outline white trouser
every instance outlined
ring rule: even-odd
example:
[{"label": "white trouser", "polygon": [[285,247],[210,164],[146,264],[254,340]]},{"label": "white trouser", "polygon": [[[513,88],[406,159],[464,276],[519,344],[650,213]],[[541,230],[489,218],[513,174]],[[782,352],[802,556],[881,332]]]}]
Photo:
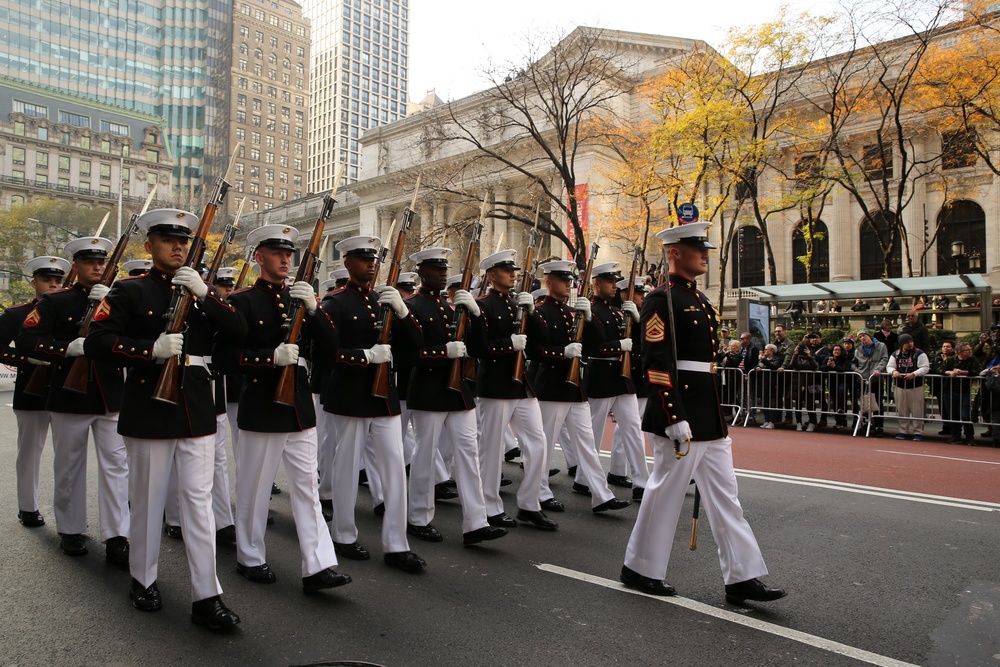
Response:
[{"label": "white trouser", "polygon": [[334,456],[337,448],[337,442],[333,422],[333,417],[331,413],[325,412],[317,399],[316,408],[317,422],[322,423],[322,427],[319,431],[318,454],[319,478],[319,497],[323,500],[332,500],[333,496],[334,481],[332,473]]},{"label": "white trouser", "polygon": [[238,452],[239,430],[237,421],[238,409],[238,402],[227,402],[226,407],[229,427],[229,431],[232,435],[232,446],[234,458],[238,457]]},{"label": "white trouser", "polygon": [[322,515],[318,494],[316,428],[288,433],[266,433],[240,430],[240,452],[236,462],[236,517],[238,562],[249,568],[267,563],[264,539],[271,488],[280,461],[283,460],[290,487],[288,491],[300,547],[302,577],[310,576],[330,567],[338,565],[330,535]]},{"label": "white trouser", "polygon": [[593,418],[592,426],[595,437],[595,445],[600,451],[608,413],[612,411],[619,426],[625,452],[632,474],[633,488],[644,488],[649,475],[646,463],[644,442],[637,402],[635,394],[623,394],[618,396],[605,398],[588,398]]},{"label": "white trouser", "polygon": [[505,427],[503,433],[503,453],[506,453],[514,449],[519,447],[518,439],[510,427]]},{"label": "white trouser", "polygon": [[488,525],[480,471],[479,449],[476,414],[472,409],[467,411],[445,412],[415,411],[411,412],[416,434],[416,446],[413,455],[409,480],[409,502],[408,521],[417,526],[426,526],[433,520],[435,509],[435,489],[437,464],[440,460],[437,450],[439,441],[447,440],[453,444],[456,483],[463,512],[463,533],[471,532]]},{"label": "white trouser", "polygon": [[[570,436],[566,424],[563,424],[559,432],[556,442],[560,445],[567,467],[571,468],[578,466],[577,453],[577,446],[570,442]],[[579,468],[577,474],[577,481],[584,483],[580,478]]]},{"label": "white trouser", "polygon": [[333,502],[334,516],[332,524],[333,538],[336,543],[350,544],[357,541],[358,533],[355,521],[355,511],[361,455],[369,436],[375,453],[374,465],[368,469],[370,483],[372,470],[380,475],[384,497],[385,511],[382,522],[382,545],[385,553],[410,551],[406,536],[406,481],[400,416],[363,418],[333,415],[333,422],[338,444],[333,464],[334,492]]},{"label": "white trouser", "polygon": [[401,427],[404,451],[404,461],[408,466],[411,462],[413,452],[416,446],[415,433],[415,428],[411,419],[411,412],[407,407],[407,402],[401,399],[399,402],[401,411]]},{"label": "white trouser", "polygon": [[499,493],[500,477],[504,451],[504,434],[509,433],[508,426],[514,429],[520,438],[520,446],[524,468],[524,479],[517,492],[517,507],[529,511],[541,511],[539,496],[542,478],[547,475],[545,451],[546,444],[538,402],[536,398],[516,399],[498,399],[481,397],[479,401],[480,427],[480,461],[485,503],[488,515],[493,516],[505,512]]},{"label": "white trouser", "polygon": [[117,536],[129,536],[128,483],[128,457],[122,437],[117,432],[118,414],[92,415],[51,412],[51,424],[53,441],[55,486],[53,504],[58,533],[63,534],[83,534],[87,528],[87,454],[88,432],[93,431],[98,465],[98,492],[100,527],[100,538],[102,542]]},{"label": "white trouser", "polygon": [[17,441],[16,474],[18,509],[27,512],[38,511],[38,486],[40,462],[50,423],[50,412],[43,410],[14,410],[18,428]]},{"label": "white trouser", "polygon": [[737,481],[733,468],[730,438],[692,442],[688,455],[678,460],[674,455],[673,441],[650,434],[654,457],[654,468],[646,486],[636,523],[629,541],[624,564],[641,575],[659,580],[666,578],[671,548],[689,482],[694,478],[701,496],[701,506],[718,547],[718,554],[725,585],[734,584],[767,574],[767,569],[752,530],[745,519],[738,497]]},{"label": "white trouser", "polygon": [[[446,431],[438,445],[438,452],[435,463],[435,467],[440,466],[438,474],[445,476],[441,481],[447,480],[451,477],[450,470],[453,459],[453,446],[450,437]],[[478,414],[476,409],[472,409],[477,421],[477,435],[478,433]]]},{"label": "white trouser", "polygon": [[[361,467],[365,470],[369,492],[373,502],[373,506],[384,502],[384,497],[382,480],[377,463],[377,458],[374,441],[370,433],[365,442],[364,449],[362,453],[362,458]],[[405,453],[404,451],[404,477],[405,475]]]},{"label": "white trouser", "polygon": [[214,435],[195,438],[156,440],[125,437],[130,463],[129,486],[132,519],[129,562],[131,576],[146,588],[158,578],[158,559],[161,536],[161,523],[167,499],[169,479],[175,469],[177,473],[180,520],[191,578],[191,598],[196,601],[222,594],[222,589],[216,575],[215,520],[210,506],[215,464]]},{"label": "white trouser", "polygon": [[[212,491],[212,507],[216,527],[219,529],[234,525],[234,521],[232,512],[228,468],[228,458],[225,447],[227,424],[227,415],[217,415],[217,430],[214,437],[215,447],[215,454],[214,473]],[[170,476],[167,500],[164,519],[167,524],[173,526],[180,526],[180,513],[178,487],[178,472],[175,466]]]},{"label": "white trouser", "polygon": [[[621,476],[627,476],[628,472],[627,465],[627,459],[624,440],[616,415],[616,419],[613,434],[612,444],[610,456],[610,473]],[[647,397],[637,398],[637,409],[640,426],[642,417],[644,413],[648,399]],[[643,455],[645,455],[645,438],[643,441]],[[640,436],[644,438],[644,434],[640,432]]]},{"label": "white trouser", "polygon": [[[564,426],[569,432],[570,437],[561,442],[564,453],[574,451],[578,462],[577,477],[582,480],[580,483],[590,487],[592,495],[592,506],[597,506],[612,499],[614,495],[608,487],[604,471],[593,442],[592,419],[588,403],[584,402],[569,402],[539,401],[542,419],[543,429],[548,444],[544,470],[548,469],[551,456],[554,449],[556,435]],[[542,478],[540,497],[542,501],[554,497],[549,487],[547,474]]]}]

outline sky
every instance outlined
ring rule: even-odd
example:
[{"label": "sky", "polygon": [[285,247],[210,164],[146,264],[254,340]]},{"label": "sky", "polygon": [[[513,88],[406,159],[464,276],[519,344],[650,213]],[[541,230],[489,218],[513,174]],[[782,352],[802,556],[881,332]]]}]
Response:
[{"label": "sky", "polygon": [[[577,25],[704,40],[715,48],[721,44],[729,27],[763,22],[773,16],[781,2],[777,0],[659,0],[509,0],[480,4],[467,0],[409,0],[410,13],[409,58],[409,93],[411,101],[420,101],[431,88],[446,102],[490,87],[480,72],[492,61],[499,64],[520,60],[528,35],[567,34]],[[785,4],[799,11],[817,4],[796,0],[785,0]]]}]

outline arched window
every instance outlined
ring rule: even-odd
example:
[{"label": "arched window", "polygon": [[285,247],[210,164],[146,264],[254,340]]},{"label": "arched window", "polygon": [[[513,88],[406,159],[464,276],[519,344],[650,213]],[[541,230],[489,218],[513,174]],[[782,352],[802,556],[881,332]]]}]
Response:
[{"label": "arched window", "polygon": [[[826,224],[819,219],[808,223],[804,219],[794,228],[792,236],[793,273],[793,283],[820,282],[830,281],[829,254],[829,237]],[[805,261],[808,252],[807,235],[812,239],[808,271]]]},{"label": "arched window", "polygon": [[262,50],[258,48],[259,49],[255,49],[254,54],[255,58],[258,59],[262,59],[263,57],[263,52]]},{"label": "arched window", "polygon": [[[890,212],[878,211],[872,213],[872,220],[862,220],[860,232],[860,279],[873,279],[902,277],[902,258],[900,230],[896,229],[893,236],[893,226],[894,214]],[[886,258],[886,248],[888,248],[889,261],[887,267]],[[892,238],[892,243],[890,248],[890,238]]]},{"label": "arched window", "polygon": [[730,264],[732,268],[733,282],[733,288],[763,285],[765,272],[764,268],[765,260],[763,237],[757,226],[748,225],[740,228],[732,244]]},{"label": "arched window", "polygon": [[[945,205],[938,217],[939,225],[937,239],[937,275],[957,273],[984,273],[986,264],[986,223],[984,210],[975,201],[959,200]],[[953,254],[953,245],[956,241],[964,245],[964,252],[957,259]]]},{"label": "arched window", "polygon": [[24,204],[25,200],[24,196],[20,195],[11,195],[11,205]]}]

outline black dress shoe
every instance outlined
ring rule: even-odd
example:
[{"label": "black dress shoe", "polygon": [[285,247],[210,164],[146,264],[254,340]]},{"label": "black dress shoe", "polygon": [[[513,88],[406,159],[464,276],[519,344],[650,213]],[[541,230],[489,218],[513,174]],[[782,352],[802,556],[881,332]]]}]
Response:
[{"label": "black dress shoe", "polygon": [[726,601],[732,604],[740,604],[747,600],[763,602],[772,601],[785,597],[787,594],[784,589],[768,587],[756,578],[750,580],[725,586]]},{"label": "black dress shoe", "polygon": [[455,479],[450,478],[437,485],[440,486],[444,486],[450,488],[457,488],[457,483]]},{"label": "black dress shoe", "polygon": [[360,543],[356,542],[350,544],[334,542],[335,551],[338,555],[351,560],[357,560],[362,561],[370,559],[370,554]]},{"label": "black dress shoe", "polygon": [[577,467],[578,466],[574,465],[573,466],[569,466],[567,470],[567,475],[572,476],[570,477],[575,477],[575,476],[577,472]]},{"label": "black dress shoe", "polygon": [[637,502],[641,502],[643,500],[644,492],[644,487],[637,487],[632,489],[632,497],[633,501]]},{"label": "black dress shoe", "polygon": [[234,546],[236,543],[236,531],[234,525],[230,525],[216,531],[216,541],[217,545],[228,546]]},{"label": "black dress shoe", "polygon": [[367,473],[365,469],[361,469],[359,472],[359,477],[358,482],[359,486],[364,485],[368,485],[368,478]]},{"label": "black dress shoe", "polygon": [[181,527],[167,524],[165,527],[165,532],[167,536],[173,539],[182,540],[183,536]]},{"label": "black dress shoe", "polygon": [[60,547],[64,554],[71,556],[81,556],[87,554],[88,550],[85,544],[82,534],[60,534]]},{"label": "black dress shoe", "polygon": [[18,511],[18,519],[23,526],[31,528],[45,526],[45,520],[38,510],[34,511]]},{"label": "black dress shoe", "polygon": [[627,476],[608,473],[607,478],[608,484],[621,487],[632,488],[632,480]]},{"label": "black dress shoe", "polygon": [[459,493],[453,488],[448,487],[443,483],[435,484],[434,496],[435,500],[451,500],[459,497]]},{"label": "black dress shoe", "polygon": [[127,567],[129,563],[129,553],[130,549],[128,540],[123,536],[117,536],[108,540],[106,544],[106,562],[119,567]]},{"label": "black dress shoe", "polygon": [[148,612],[154,612],[162,609],[162,604],[159,591],[155,581],[147,587],[143,587],[138,581],[133,578],[130,583],[129,594],[132,605],[137,609]]},{"label": "black dress shoe", "polygon": [[321,510],[323,517],[326,522],[331,522],[333,519],[333,504],[331,499],[320,499]]},{"label": "black dress shoe", "polygon": [[590,487],[585,485],[574,482],[572,486],[572,491],[579,494],[590,497],[592,494]]},{"label": "black dress shoe", "polygon": [[271,492],[271,495],[278,495],[282,493],[282,491],[280,487],[278,487],[276,483],[272,482]]},{"label": "black dress shoe", "polygon": [[613,498],[601,504],[592,508],[593,513],[601,513],[607,511],[621,510],[631,505],[630,501],[623,499]]},{"label": "black dress shoe", "polygon": [[516,516],[517,520],[528,523],[533,526],[542,530],[553,531],[557,529],[558,524],[550,519],[541,511],[534,511],[519,509]]},{"label": "black dress shoe", "polygon": [[443,541],[443,536],[436,528],[431,525],[421,526],[417,526],[408,522],[407,526],[406,533],[415,537],[418,539],[431,542],[439,542]]},{"label": "black dress shoe", "polygon": [[509,462],[518,457],[521,456],[521,451],[519,447],[515,447],[504,454],[504,459]]},{"label": "black dress shoe", "polygon": [[373,511],[375,515],[380,517],[384,516],[385,512],[385,505],[383,501],[373,507]]},{"label": "black dress shoe", "polygon": [[334,588],[346,585],[352,582],[350,575],[338,573],[331,568],[327,568],[315,574],[302,578],[303,592],[306,596],[314,594],[320,590]]},{"label": "black dress shoe", "polygon": [[561,502],[554,498],[551,498],[540,502],[541,509],[545,511],[558,512],[565,512],[565,506]]},{"label": "black dress shoe", "polygon": [[468,546],[491,540],[498,539],[508,534],[508,529],[490,526],[486,526],[473,531],[467,532],[463,534],[463,542],[464,546]]},{"label": "black dress shoe", "polygon": [[274,524],[275,520],[273,515],[271,511],[269,510],[267,514],[266,523],[269,526]]},{"label": "black dress shoe", "polygon": [[421,571],[426,566],[426,562],[412,551],[406,551],[404,552],[393,552],[384,554],[384,561],[386,564],[404,571],[413,573]]},{"label": "black dress shoe", "polygon": [[517,526],[517,522],[503,511],[499,514],[487,517],[487,521],[490,526],[505,528],[512,528]]},{"label": "black dress shoe", "polygon": [[210,631],[222,631],[231,629],[241,622],[239,616],[224,605],[220,596],[215,596],[197,601],[192,603],[192,610],[191,619],[194,624],[207,626]]},{"label": "black dress shoe", "polygon": [[276,575],[266,563],[256,566],[246,566],[237,562],[236,569],[237,573],[254,583],[270,584],[276,582]]},{"label": "black dress shoe", "polygon": [[556,475],[560,472],[560,469],[556,468],[550,468],[548,472],[548,477],[552,477]]},{"label": "black dress shoe", "polygon": [[626,587],[646,593],[661,596],[673,596],[677,593],[674,588],[663,581],[644,576],[623,565],[620,576],[620,580]]},{"label": "black dress shoe", "polygon": [[499,486],[502,487],[508,486],[512,484],[512,480],[501,474],[501,477]]}]

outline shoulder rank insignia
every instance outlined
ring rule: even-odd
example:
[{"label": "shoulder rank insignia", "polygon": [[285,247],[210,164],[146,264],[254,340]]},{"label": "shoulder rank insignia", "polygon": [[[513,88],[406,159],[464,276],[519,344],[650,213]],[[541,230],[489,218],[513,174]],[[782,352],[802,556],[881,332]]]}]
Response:
[{"label": "shoulder rank insignia", "polygon": [[644,339],[646,342],[655,343],[663,342],[665,339],[665,324],[658,312],[654,312],[653,316],[647,321],[644,332]]},{"label": "shoulder rank insignia", "polygon": [[32,309],[32,310],[23,322],[24,326],[31,327],[37,325],[40,321],[40,316],[37,307]]},{"label": "shoulder rank insignia", "polygon": [[101,301],[99,305],[94,314],[93,320],[100,321],[106,319],[111,313],[111,307],[106,299]]},{"label": "shoulder rank insignia", "polygon": [[663,371],[657,371],[651,369],[647,371],[648,378],[650,383],[670,388],[672,388],[672,380],[669,372]]}]

